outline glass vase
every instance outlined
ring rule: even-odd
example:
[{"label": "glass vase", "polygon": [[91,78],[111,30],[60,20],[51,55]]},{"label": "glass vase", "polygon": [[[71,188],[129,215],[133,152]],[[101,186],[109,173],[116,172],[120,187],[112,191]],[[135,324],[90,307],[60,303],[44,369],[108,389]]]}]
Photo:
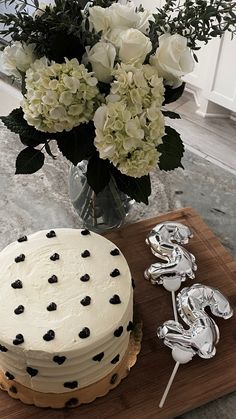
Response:
[{"label": "glass vase", "polygon": [[133,203],[133,201],[129,197],[119,190],[113,177],[111,177],[109,184],[100,192],[96,195],[87,182],[86,172],[87,168],[87,161],[82,161],[77,166],[71,165],[69,175],[69,188],[70,198],[75,209],[83,222],[83,226],[93,231],[100,233],[117,228],[123,225]]}]

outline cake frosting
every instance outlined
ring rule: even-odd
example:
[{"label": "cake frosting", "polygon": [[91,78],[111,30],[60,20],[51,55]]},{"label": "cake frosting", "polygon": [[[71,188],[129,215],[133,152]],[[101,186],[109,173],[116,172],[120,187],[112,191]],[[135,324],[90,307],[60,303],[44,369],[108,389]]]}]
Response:
[{"label": "cake frosting", "polygon": [[0,368],[6,377],[38,392],[51,393],[64,393],[79,388],[83,388],[101,379],[111,372],[122,360],[127,350],[132,323],[133,311],[133,292],[129,267],[122,253],[112,242],[88,230],[66,229],[57,229],[53,231],[40,231],[29,236],[22,237],[5,248],[0,254],[1,278],[0,305]]}]

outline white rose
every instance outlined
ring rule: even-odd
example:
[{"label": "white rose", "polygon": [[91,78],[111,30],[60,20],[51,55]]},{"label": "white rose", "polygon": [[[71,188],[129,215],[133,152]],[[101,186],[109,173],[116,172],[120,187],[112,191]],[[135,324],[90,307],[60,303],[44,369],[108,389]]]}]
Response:
[{"label": "white rose", "polygon": [[152,45],[150,39],[143,34],[143,33],[136,29],[128,29],[120,34],[120,44],[119,57],[123,63],[128,64],[142,64],[144,61],[147,55],[152,49]]},{"label": "white rose", "polygon": [[193,71],[194,67],[194,61],[192,56],[191,51],[187,46],[187,39],[184,37],[178,34],[173,35],[169,34],[162,34],[159,39],[159,46],[154,56],[150,58],[150,63],[156,67],[158,71],[159,76],[164,78],[167,84],[176,86],[181,84],[180,77]]},{"label": "white rose", "polygon": [[121,43],[121,41],[120,36],[123,31],[124,33],[124,29],[122,28],[116,28],[111,30],[110,30],[105,34],[103,38],[107,41],[111,43],[118,49],[120,47]]},{"label": "white rose", "polygon": [[92,27],[96,32],[100,32],[101,31],[105,33],[110,27],[110,22],[108,10],[107,8],[103,8],[99,6],[92,6],[94,7],[89,7],[89,21]]},{"label": "white rose", "polygon": [[131,2],[126,5],[123,5],[118,3],[114,3],[107,9],[109,16],[110,23],[110,27],[111,29],[118,28],[131,28],[136,27],[137,23],[138,23],[140,18],[138,14],[137,12],[136,14],[136,8],[135,3]]},{"label": "white rose", "polygon": [[137,29],[144,33],[147,33],[149,29],[150,23],[150,21],[154,21],[155,20],[153,14],[148,10],[143,11],[145,12],[140,12],[138,13],[139,19],[138,24],[137,22],[136,29]]},{"label": "white rose", "polygon": [[27,45],[17,41],[10,46],[5,47],[5,48],[1,54],[0,59],[0,71],[8,75],[13,75],[17,77],[21,76],[20,72],[25,73],[30,66],[36,59],[34,52],[35,44],[31,44]]},{"label": "white rose", "polygon": [[88,52],[88,60],[91,64],[94,72],[97,79],[102,82],[109,83],[112,78],[111,74],[113,69],[116,55],[116,50],[114,46],[110,43],[100,41],[91,48]]}]

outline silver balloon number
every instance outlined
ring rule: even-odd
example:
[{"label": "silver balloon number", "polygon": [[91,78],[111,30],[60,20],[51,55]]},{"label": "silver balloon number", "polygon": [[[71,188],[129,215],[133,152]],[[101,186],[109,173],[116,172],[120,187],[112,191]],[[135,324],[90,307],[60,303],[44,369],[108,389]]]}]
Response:
[{"label": "silver balloon number", "polygon": [[195,277],[194,271],[196,271],[197,267],[194,256],[184,248],[180,244],[187,244],[189,240],[193,235],[190,229],[186,226],[180,223],[167,221],[159,224],[154,227],[148,235],[146,239],[146,243],[150,248],[152,253],[157,257],[165,261],[152,264],[144,273],[144,277],[149,280],[153,284],[163,285],[165,289],[171,292],[172,296],[172,303],[175,320],[178,321],[175,298],[175,292],[181,287],[181,282],[185,281],[187,277],[194,279]]},{"label": "silver balloon number", "polygon": [[233,312],[229,302],[219,290],[215,288],[198,284],[184,288],[179,292],[176,299],[177,303],[177,309],[180,316],[189,328],[187,331],[180,323],[172,320],[166,321],[162,326],[158,328],[158,337],[164,340],[164,344],[174,349],[175,347],[189,353],[193,356],[197,354],[203,358],[210,358],[214,356],[216,352],[215,346],[218,342],[220,336],[218,327],[214,320],[204,311],[207,305],[215,316],[227,319],[231,317]]},{"label": "silver balloon number", "polygon": [[146,239],[146,243],[150,248],[152,253],[157,257],[165,261],[164,263],[154,263],[145,271],[144,276],[154,284],[160,284],[170,291],[175,291],[180,288],[181,282],[185,281],[187,277],[194,279],[195,277],[194,271],[196,271],[197,267],[195,261],[195,257],[180,245],[187,244],[189,240],[193,235],[190,229],[186,226],[180,223],[174,222],[164,222],[155,226],[148,235]]},{"label": "silver balloon number", "polygon": [[[156,225],[147,236],[146,243],[150,248],[153,255],[163,260],[163,262],[153,263],[144,273],[145,278],[155,285],[163,285],[172,295],[172,301],[175,320],[167,320],[163,325],[158,328],[157,333],[158,337],[163,340],[164,344],[172,349],[172,356],[176,363],[160,403],[158,407],[162,407],[164,403],[180,364],[188,363],[196,354],[203,358],[207,359],[213,357],[216,352],[216,345],[219,341],[220,335],[218,327],[214,320],[205,312],[205,308],[209,307],[213,315],[227,319],[234,315],[229,302],[219,290],[215,288],[198,284],[184,288],[180,291],[175,300],[175,293],[180,287],[182,282],[189,278],[194,279],[197,266],[195,262],[195,257],[182,246],[188,243],[189,239],[193,237],[191,230],[186,226],[180,223],[167,221]],[[188,327],[186,330],[178,321],[178,317],[177,311],[182,319]]]},{"label": "silver balloon number", "polygon": [[228,319],[233,316],[233,311],[228,300],[218,289],[200,284],[196,284],[190,287],[183,288],[177,295],[177,308],[180,316],[189,328],[186,330],[179,322],[172,320],[166,321],[163,325],[158,328],[157,333],[158,337],[164,341],[164,344],[172,349],[172,355],[176,364],[159,406],[162,407],[180,363],[185,363],[190,361],[194,355],[198,355],[202,358],[211,358],[215,355],[216,351],[215,347],[219,340],[220,336],[218,327],[214,320],[205,312],[205,308],[209,307],[212,313],[216,316],[224,319]]}]

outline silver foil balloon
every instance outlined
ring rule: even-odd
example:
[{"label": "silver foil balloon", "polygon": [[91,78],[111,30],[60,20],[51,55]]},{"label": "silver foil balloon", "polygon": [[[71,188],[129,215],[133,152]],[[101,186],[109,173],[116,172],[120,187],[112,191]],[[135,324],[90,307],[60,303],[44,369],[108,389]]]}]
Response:
[{"label": "silver foil balloon", "polygon": [[144,275],[146,279],[150,280],[154,284],[163,284],[164,281],[171,278],[172,280],[177,279],[181,282],[185,281],[187,277],[194,279],[195,277],[194,271],[196,271],[197,267],[195,261],[195,257],[185,249],[179,246],[173,246],[172,258],[165,263],[157,263],[151,264],[149,268],[145,271]]},{"label": "silver foil balloon", "polygon": [[[196,271],[197,267],[194,256],[180,245],[179,243],[186,244],[193,235],[189,228],[180,223],[164,222],[165,223],[158,224],[149,234],[146,239],[146,243],[149,245],[152,252],[158,258],[165,260],[165,263],[153,263],[144,273],[145,278],[149,280],[154,284],[165,284],[167,280],[173,282],[177,280],[177,284],[176,289],[178,289],[181,282],[185,281],[187,277],[194,279],[195,277],[194,271]],[[175,240],[177,243],[173,243]]]},{"label": "silver foil balloon", "polygon": [[171,246],[172,241],[182,245],[189,243],[189,239],[193,237],[191,230],[186,226],[180,223],[176,222],[170,222],[166,221],[155,226],[148,235],[146,239],[146,243],[150,248],[152,252],[155,256],[165,260],[169,260],[171,258],[173,250],[173,246]]},{"label": "silver foil balloon", "polygon": [[177,348],[190,353],[194,356],[197,354],[202,358],[210,358],[214,356],[216,352],[215,346],[218,342],[220,336],[218,327],[215,322],[210,316],[206,314],[205,309],[207,305],[215,316],[227,319],[233,315],[233,311],[228,300],[218,289],[200,284],[196,284],[182,289],[178,294],[176,299],[178,312],[185,323],[190,327],[187,331],[180,323],[173,320],[166,321],[163,325],[158,328],[157,333],[158,337],[164,341],[164,344],[172,349]]}]

